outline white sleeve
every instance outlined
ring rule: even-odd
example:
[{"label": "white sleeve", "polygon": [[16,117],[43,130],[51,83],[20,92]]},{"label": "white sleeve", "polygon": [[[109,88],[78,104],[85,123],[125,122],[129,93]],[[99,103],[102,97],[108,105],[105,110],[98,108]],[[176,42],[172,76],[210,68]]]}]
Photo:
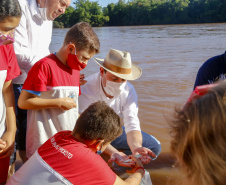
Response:
[{"label": "white sleeve", "polygon": [[15,37],[14,48],[20,68],[25,70],[25,69],[29,68],[30,69],[32,65],[31,64],[34,58],[34,56],[31,50],[31,48],[29,48],[28,31],[29,31],[28,28],[26,17],[26,12],[25,7],[23,10],[23,6],[21,6],[22,10],[22,16],[18,27],[16,28],[15,33]]},{"label": "white sleeve", "polygon": [[138,106],[137,102],[138,98],[136,92],[134,88],[132,88],[129,93],[127,98],[126,101],[125,106],[124,104],[122,112],[123,116],[123,120],[125,128],[125,132],[127,133],[131,131],[136,130],[141,131],[140,126],[140,122],[138,116]]},{"label": "white sleeve", "polygon": [[50,41],[51,43],[52,27],[52,21],[46,21],[43,22],[32,15],[28,5],[26,3],[22,2],[21,1],[21,6],[22,14],[20,22],[18,27],[16,28],[15,33],[15,37],[14,48],[20,68],[27,73],[31,68],[34,64],[42,58],[50,54],[49,47]]},{"label": "white sleeve", "polygon": [[85,85],[86,85],[85,83],[82,87],[81,85],[81,94],[78,98],[79,110],[78,109],[80,115],[87,107],[88,109],[88,106],[92,103],[93,103],[92,99],[89,95],[89,92]]}]

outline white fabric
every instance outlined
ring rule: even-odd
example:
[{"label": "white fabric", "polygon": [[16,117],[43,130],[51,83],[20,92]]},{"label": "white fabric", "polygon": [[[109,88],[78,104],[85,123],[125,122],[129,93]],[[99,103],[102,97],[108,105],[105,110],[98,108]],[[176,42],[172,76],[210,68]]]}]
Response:
[{"label": "white fabric", "polygon": [[19,26],[16,28],[15,35],[15,40],[14,47],[18,62],[20,68],[22,73],[19,77],[13,79],[13,84],[23,84],[27,76],[27,74],[31,67],[38,61],[46,56],[50,53],[49,46],[51,41],[52,31],[52,21],[43,21],[37,6],[36,0],[19,0],[22,12],[22,15]]},{"label": "white fabric", "polygon": [[2,137],[6,130],[6,126],[5,122],[6,116],[6,111],[4,99],[2,90],[7,76],[7,70],[0,70],[0,138]]},{"label": "white fabric", "polygon": [[82,113],[90,104],[95,102],[99,100],[101,101],[105,101],[110,107],[114,109],[114,110],[123,120],[125,128],[125,132],[127,133],[134,130],[138,130],[141,131],[140,126],[138,115],[137,95],[135,90],[132,84],[127,81],[125,87],[122,91],[118,97],[110,99],[105,95],[101,86],[101,78],[100,73],[96,73],[86,78],[87,82],[85,85],[81,86],[81,94],[79,97],[79,113]]},{"label": "white fabric", "polygon": [[66,179],[50,167],[39,155],[37,151],[36,151],[34,155],[14,174],[7,183],[7,185],[50,185],[52,184],[57,185],[61,185],[65,184],[70,185],[72,184]]},{"label": "white fabric", "polygon": [[[64,111],[59,108],[51,108],[36,110],[28,110],[27,117],[27,132],[26,139],[27,137],[26,144],[26,155],[29,159],[39,147],[47,140],[55,134],[60,131],[65,130],[73,130],[78,116],[78,107],[68,110]],[[74,86],[72,90],[71,86],[70,88],[60,86],[59,88],[55,87],[51,90],[50,88],[48,91],[41,92],[40,98],[47,99],[52,99],[68,97],[72,94],[74,95],[75,104],[79,105],[78,104],[79,87]]]}]

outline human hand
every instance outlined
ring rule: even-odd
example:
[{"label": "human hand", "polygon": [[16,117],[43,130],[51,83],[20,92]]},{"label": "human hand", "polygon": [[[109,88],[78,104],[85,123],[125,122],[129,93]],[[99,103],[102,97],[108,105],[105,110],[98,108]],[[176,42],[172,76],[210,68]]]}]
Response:
[{"label": "human hand", "polygon": [[60,102],[60,108],[63,110],[69,110],[73,108],[76,108],[77,106],[74,100],[74,99],[66,97],[64,98],[59,98]]},{"label": "human hand", "polygon": [[1,147],[0,154],[0,159],[8,157],[12,155],[14,151],[15,134],[14,132],[8,132],[6,131],[2,138],[1,140],[0,138],[0,145],[2,145],[2,146],[5,145],[5,147],[3,148]]},{"label": "human hand", "polygon": [[131,167],[135,165],[135,161],[131,160],[128,159],[130,159],[129,156],[128,156],[122,152],[116,152],[112,154],[110,159],[108,161],[109,163],[114,162],[120,166],[127,167]]},{"label": "human hand", "polygon": [[149,149],[145,147],[139,147],[133,150],[133,154],[140,154],[140,156],[138,157],[141,161],[144,165],[145,164],[149,163],[152,159],[152,158],[156,158],[156,155]]},{"label": "human hand", "polygon": [[80,86],[85,84],[85,83],[88,81],[84,80],[85,79],[85,75],[84,74],[80,74]]},{"label": "human hand", "polygon": [[0,152],[4,151],[2,150],[5,149],[6,145],[6,142],[4,140],[0,139]]},{"label": "human hand", "polygon": [[132,155],[130,156],[129,156],[131,160],[135,162],[136,163],[132,166],[130,167],[133,169],[129,170],[126,170],[127,173],[135,173],[135,171],[136,171],[138,167],[143,167],[143,165],[141,161],[136,157]]}]

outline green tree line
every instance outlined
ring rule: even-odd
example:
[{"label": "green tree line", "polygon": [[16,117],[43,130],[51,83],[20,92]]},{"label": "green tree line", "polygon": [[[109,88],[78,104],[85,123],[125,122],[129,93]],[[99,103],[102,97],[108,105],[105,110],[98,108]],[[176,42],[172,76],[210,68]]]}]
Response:
[{"label": "green tree line", "polygon": [[118,26],[141,25],[171,24],[179,24],[202,23],[213,23],[226,22],[226,0],[129,0],[127,1],[123,0],[119,0],[118,3],[112,3],[107,5],[107,7],[101,7],[96,0],[96,2],[92,2],[88,0],[78,0],[72,4],[74,7],[70,6],[63,15],[59,16],[54,22],[54,27],[63,28],[71,27],[76,23],[80,21],[85,21],[91,24],[91,26],[97,27],[102,26]]}]

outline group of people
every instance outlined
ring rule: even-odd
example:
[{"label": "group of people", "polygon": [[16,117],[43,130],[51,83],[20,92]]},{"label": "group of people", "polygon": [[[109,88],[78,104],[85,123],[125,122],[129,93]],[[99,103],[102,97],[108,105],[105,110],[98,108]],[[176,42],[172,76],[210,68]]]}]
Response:
[{"label": "group of people", "polygon": [[[52,20],[63,13],[70,4],[70,0],[18,0],[3,0],[1,6],[6,17],[2,18],[2,23],[7,23],[4,29],[12,28],[6,33],[1,30],[11,44],[4,42],[1,47],[11,49],[10,56],[3,54],[8,65],[7,72],[10,88],[2,96],[2,104],[6,106],[3,110],[3,121],[2,125],[7,127],[2,130],[1,145],[1,157],[5,165],[1,167],[1,172],[5,172],[0,183],[6,183],[10,155],[11,157],[11,166],[15,160],[14,143],[17,122],[16,147],[24,164],[9,180],[7,184],[26,184],[39,183],[40,173],[44,174],[46,168],[46,175],[41,177],[44,184],[52,183],[48,176],[47,171],[51,171],[50,176],[54,174],[59,183],[68,182],[73,184],[80,179],[81,184],[135,184],[139,184],[144,171],[143,164],[147,163],[158,156],[161,150],[161,144],[156,138],[141,131],[138,116],[137,95],[135,89],[127,80],[135,80],[141,76],[142,70],[132,63],[130,53],[114,49],[110,49],[105,59],[95,59],[101,65],[99,73],[95,74],[95,79],[91,76],[92,81],[87,78],[87,82],[84,86],[84,76],[79,72],[85,68],[88,62],[100,49],[100,41],[92,28],[87,22],[79,22],[68,30],[61,48],[57,52],[50,54],[49,50],[52,28]],[[132,168],[134,174],[124,181],[117,177],[99,155],[102,151],[110,157],[109,162],[114,162],[119,165]],[[78,172],[69,173],[67,164],[60,163],[60,169],[49,163],[47,158],[58,165],[56,161],[60,159],[54,152],[58,153],[63,159],[78,165],[78,161],[87,160],[87,165],[80,163],[83,168],[78,168]],[[53,157],[45,151],[52,147]],[[75,129],[79,124],[76,120],[81,120],[81,128]],[[29,169],[31,164],[36,163],[36,168]],[[119,116],[123,118],[124,126],[122,126]],[[72,152],[66,145],[72,145]],[[82,153],[76,157],[78,149]],[[39,152],[41,146],[45,152]],[[128,155],[139,156],[139,160],[134,157]],[[10,41],[8,35],[13,35]],[[85,90],[93,88],[94,84],[95,90]],[[68,169],[67,173],[60,173]],[[78,177],[79,172],[84,175]],[[12,10],[18,14],[12,14]],[[90,179],[84,176],[90,175]],[[63,139],[63,135],[68,137]],[[39,169],[37,164],[41,165]]]},{"label": "group of people", "polygon": [[[141,131],[138,115],[138,100],[136,92],[132,84],[127,80],[136,80],[142,75],[142,69],[133,63],[129,52],[110,49],[108,53],[104,59],[94,58],[95,62],[100,65],[99,72],[92,74],[84,80],[84,75],[79,73],[87,66],[89,60],[100,51],[100,43],[98,37],[90,25],[85,22],[79,22],[69,29],[58,52],[50,54],[49,49],[52,31],[52,21],[64,12],[72,0],[0,0],[0,55],[1,59],[0,72],[1,86],[0,107],[0,184],[6,184],[9,166],[13,166],[15,159],[15,146],[24,164],[9,180],[7,184],[17,185],[54,184],[116,184],[139,185],[145,171],[143,165],[148,163],[159,155],[161,151],[161,143],[153,136]],[[225,148],[226,140],[224,134],[225,101],[226,82],[213,87],[195,88],[194,92],[184,107],[176,111],[175,119],[170,122],[172,137],[172,149],[178,158],[179,165],[184,173],[183,183],[219,185],[224,184],[223,174],[225,170]],[[196,86],[214,82],[214,79],[222,79],[225,72],[211,77],[211,73],[218,73],[219,69],[213,72],[213,67],[223,69],[225,56],[221,56],[222,67],[215,66],[210,68],[206,67],[199,71],[196,82]],[[110,157],[108,162],[114,162],[121,166],[130,167],[132,173],[128,178],[123,180],[114,173],[100,155],[102,152]],[[208,68],[209,73],[203,71]],[[16,146],[14,144],[16,134]],[[122,117],[124,126],[121,122]]]}]

